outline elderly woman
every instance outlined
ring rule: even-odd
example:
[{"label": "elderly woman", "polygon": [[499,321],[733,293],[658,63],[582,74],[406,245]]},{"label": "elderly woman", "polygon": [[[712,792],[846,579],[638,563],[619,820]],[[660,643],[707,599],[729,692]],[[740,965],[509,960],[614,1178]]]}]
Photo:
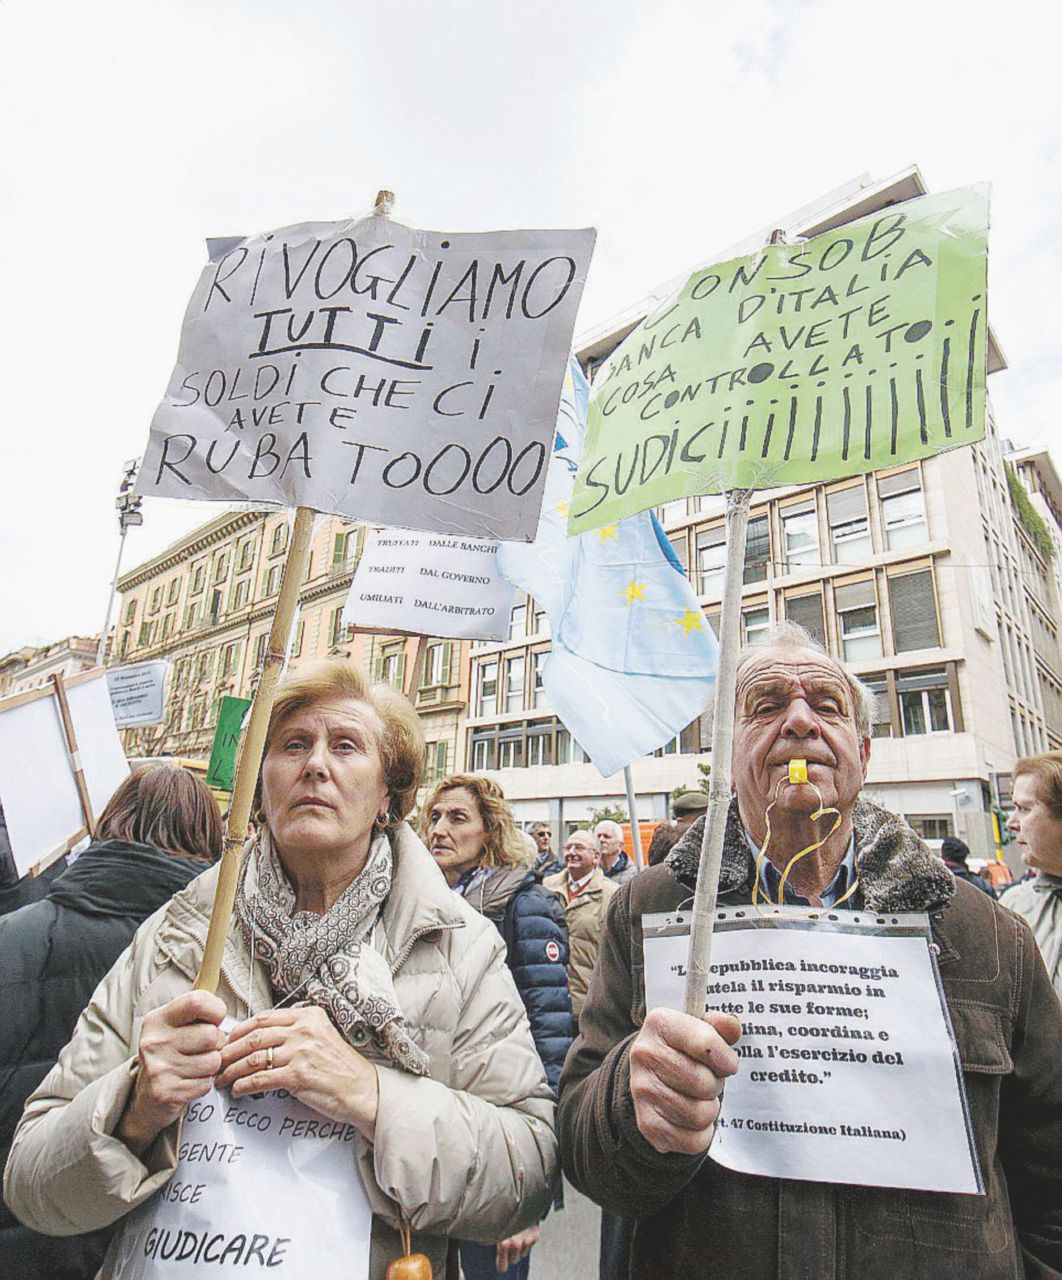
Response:
[{"label": "elderly woman", "polygon": [[[556,1169],[552,1097],[495,929],[449,889],[424,848],[405,823],[416,791],[424,743],[415,714],[402,696],[387,686],[371,687],[349,662],[333,659],[301,667],[282,683],[271,719],[260,781],[261,832],[244,856],[218,996],[190,989],[202,955],[217,872],[205,874],[146,922],[92,999],[60,1061],[31,1098],[12,1147],[5,1187],[8,1203],[26,1224],[53,1234],[91,1230],[114,1221],[164,1187],[176,1168],[177,1127],[187,1106],[217,1085],[237,1099],[282,1089],[329,1120],[354,1127],[358,1164],[372,1213],[370,1277],[381,1279],[399,1249],[399,1230],[411,1224],[414,1244],[441,1274],[448,1235],[494,1242],[539,1220],[548,1202]],[[220,1027],[228,1015],[242,1018],[227,1034]]]},{"label": "elderly woman", "polygon": [[[422,808],[422,830],[434,858],[454,891],[495,924],[505,943],[507,961],[526,1008],[535,1045],[554,1090],[574,1032],[567,974],[568,942],[564,914],[558,902],[541,888],[541,877],[530,868],[538,849],[528,849],[514,822],[502,789],[492,779],[477,774],[452,776],[438,783]],[[467,1280],[488,1280],[501,1274],[512,1280],[524,1280],[529,1271],[528,1253],[538,1238],[538,1227],[500,1240],[495,1248],[468,1241],[461,1243],[461,1266]]]}]

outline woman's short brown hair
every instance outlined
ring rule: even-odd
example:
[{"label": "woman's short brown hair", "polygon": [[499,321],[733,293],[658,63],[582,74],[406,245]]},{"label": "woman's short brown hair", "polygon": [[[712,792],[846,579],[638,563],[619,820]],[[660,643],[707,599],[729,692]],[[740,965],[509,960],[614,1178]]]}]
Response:
[{"label": "woman's short brown hair", "polygon": [[1046,806],[1053,818],[1062,819],[1062,751],[1051,751],[1039,755],[1026,757],[1019,760],[1013,772],[1013,778],[1025,775],[1034,777],[1037,796]]},{"label": "woman's short brown hair", "polygon": [[529,854],[524,845],[501,787],[490,778],[479,774],[467,775],[454,775],[439,782],[421,808],[421,835],[427,840],[431,810],[443,794],[458,788],[464,788],[473,794],[485,829],[484,850],[479,866],[517,866],[529,863]]},{"label": "woman's short brown hair", "polygon": [[107,803],[97,823],[95,837],[98,841],[121,840],[149,845],[168,853],[214,862],[222,854],[223,826],[216,801],[204,783],[180,766],[171,764],[156,764],[139,767],[119,786]]},{"label": "woman's short brown hair", "polygon": [[387,827],[394,828],[406,818],[413,808],[423,766],[424,736],[417,713],[402,693],[389,684],[370,684],[363,672],[346,658],[332,657],[306,662],[285,676],[279,684],[267,731],[265,748],[267,752],[277,728],[293,713],[328,699],[348,699],[366,703],[374,709],[382,724],[380,752],[389,799]]}]

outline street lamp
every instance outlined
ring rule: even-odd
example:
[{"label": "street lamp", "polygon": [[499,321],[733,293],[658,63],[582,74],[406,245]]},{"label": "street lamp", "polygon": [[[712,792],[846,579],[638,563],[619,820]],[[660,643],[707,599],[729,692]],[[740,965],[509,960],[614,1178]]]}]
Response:
[{"label": "street lamp", "polygon": [[124,464],[122,478],[115,504],[118,514],[120,533],[119,549],[103,627],[100,638],[96,659],[97,666],[103,666],[105,661],[111,616],[117,588],[126,534],[129,527],[142,525],[143,519],[141,512],[142,499],[132,494],[140,464],[140,459],[131,459]]}]

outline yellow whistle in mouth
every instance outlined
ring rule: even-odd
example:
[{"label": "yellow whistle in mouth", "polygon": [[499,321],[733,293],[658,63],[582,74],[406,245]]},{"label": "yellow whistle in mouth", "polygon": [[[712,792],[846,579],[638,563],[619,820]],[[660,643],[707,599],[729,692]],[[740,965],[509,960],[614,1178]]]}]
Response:
[{"label": "yellow whistle in mouth", "polygon": [[788,780],[791,785],[808,784],[808,768],[806,759],[791,759],[788,765]]}]

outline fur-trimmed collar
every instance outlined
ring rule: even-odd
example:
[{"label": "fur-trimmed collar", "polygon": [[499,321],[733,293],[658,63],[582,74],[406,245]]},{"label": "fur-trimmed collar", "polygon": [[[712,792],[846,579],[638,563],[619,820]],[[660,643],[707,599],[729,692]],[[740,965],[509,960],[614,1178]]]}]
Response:
[{"label": "fur-trimmed collar", "polygon": [[[901,818],[866,800],[858,799],[852,811],[855,847],[861,889],[867,908],[877,912],[929,911],[943,906],[955,891],[954,876]],[[731,803],[724,842],[719,885],[720,896],[738,893],[751,894],[755,863],[741,824],[736,797]],[[666,865],[685,887],[695,889],[705,817],[692,824],[667,857]]]}]

